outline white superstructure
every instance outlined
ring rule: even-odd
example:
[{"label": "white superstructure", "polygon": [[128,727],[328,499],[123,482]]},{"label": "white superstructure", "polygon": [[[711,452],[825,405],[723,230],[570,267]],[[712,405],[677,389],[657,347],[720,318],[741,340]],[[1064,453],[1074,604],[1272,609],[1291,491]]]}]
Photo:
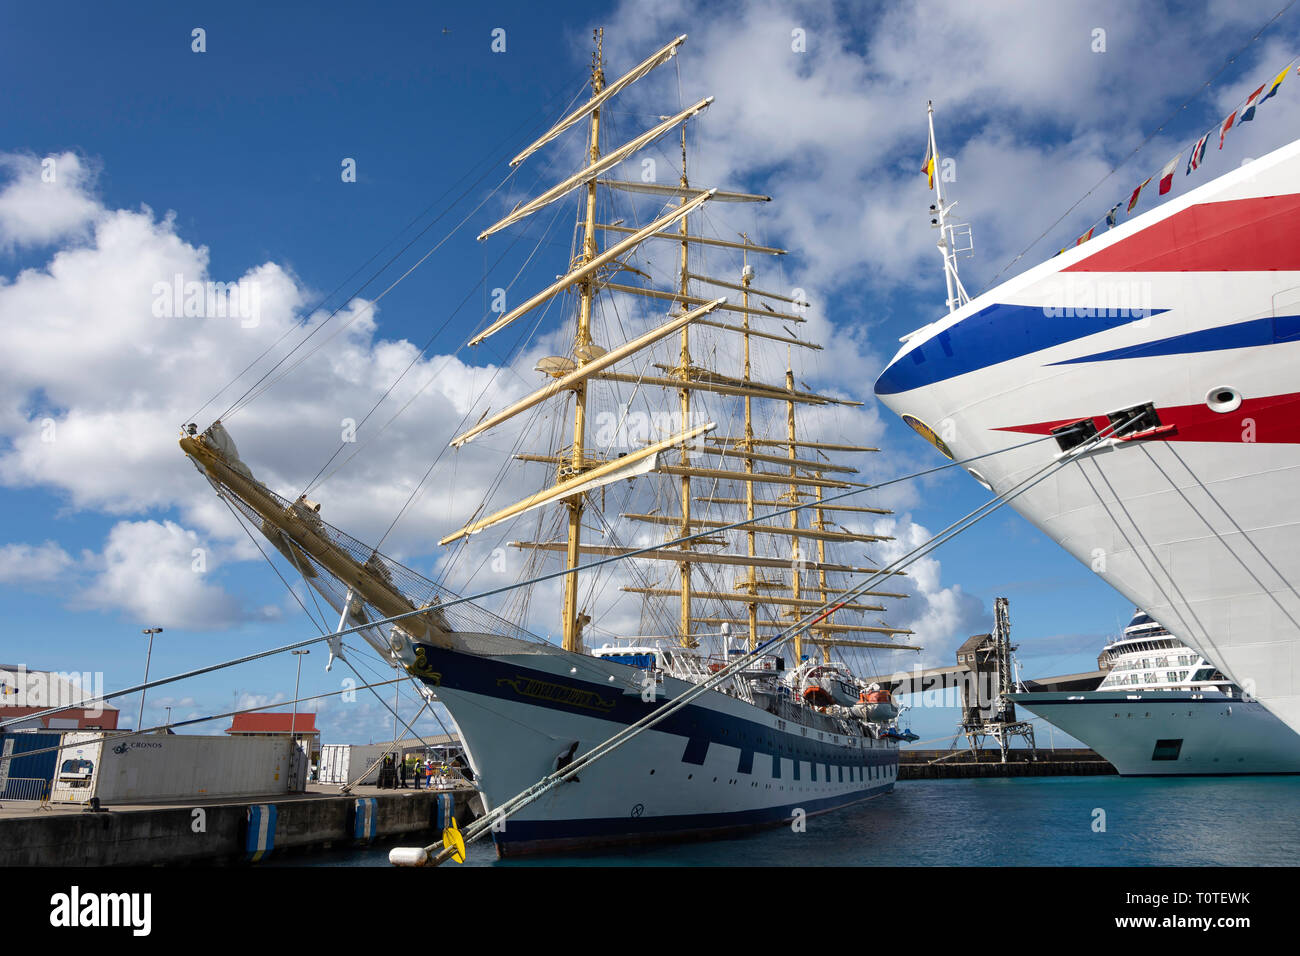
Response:
[{"label": "white superstructure", "polygon": [[1098,662],[1110,671],[1095,692],[1032,692],[1012,695],[1012,699],[1101,754],[1123,775],[1183,775],[1300,773],[1300,736],[1226,679],[1211,661],[1170,634],[1168,630],[1139,609],[1119,640],[1109,643]]},{"label": "white superstructure", "polygon": [[909,336],[875,385],[879,398],[946,454],[960,459],[994,452],[969,471],[989,488],[1001,493],[1101,432],[1112,436],[1011,502],[1017,510],[1187,644],[1216,662],[1228,676],[1294,729],[1300,729],[1300,529],[1300,285],[1300,140],[1227,174],[1029,270]]}]

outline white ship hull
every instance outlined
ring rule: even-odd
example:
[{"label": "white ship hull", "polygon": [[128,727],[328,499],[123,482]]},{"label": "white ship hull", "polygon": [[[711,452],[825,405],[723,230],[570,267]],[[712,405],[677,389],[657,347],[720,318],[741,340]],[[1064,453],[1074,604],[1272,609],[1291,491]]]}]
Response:
[{"label": "white ship hull", "polygon": [[[673,715],[511,817],[494,834],[500,856],[718,836],[825,812],[890,792],[897,778],[898,752],[895,741],[841,735],[803,726],[713,690]],[[422,645],[425,665],[415,672],[433,687],[457,723],[487,809],[499,805],[557,769],[557,760],[581,754],[693,685],[666,676],[652,700],[643,699],[642,671],[626,665],[498,635],[449,634],[450,650]]]},{"label": "white ship hull", "polygon": [[1082,693],[1028,693],[1011,695],[1013,700],[1099,753],[1122,775],[1219,775],[1300,773],[1300,737],[1258,702],[1226,697],[1220,693],[1195,694],[1173,691],[1150,691],[1131,694],[1114,691],[1097,691]]},{"label": "white ship hull", "polygon": [[[957,459],[1000,451],[1081,419],[1105,429],[1108,414],[1152,402],[1161,425],[1138,439],[1112,442],[1059,470],[1011,503],[1017,510],[1182,640],[1203,653],[1294,730],[1300,730],[1300,450],[1300,154],[1298,141],[1044,263],[910,337],[877,382],[876,393],[890,408],[928,424]],[[1051,437],[1034,445],[984,459],[972,466],[986,483],[1000,493],[1052,462],[1061,450]]]}]

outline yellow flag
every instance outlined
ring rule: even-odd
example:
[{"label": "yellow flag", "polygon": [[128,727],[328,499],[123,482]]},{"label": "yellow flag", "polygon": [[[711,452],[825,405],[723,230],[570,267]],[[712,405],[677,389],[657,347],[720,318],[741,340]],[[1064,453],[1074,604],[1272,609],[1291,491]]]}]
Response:
[{"label": "yellow flag", "polygon": [[932,146],[928,145],[926,154],[921,171],[927,175],[928,185],[931,190],[934,186],[935,158],[933,151]]}]

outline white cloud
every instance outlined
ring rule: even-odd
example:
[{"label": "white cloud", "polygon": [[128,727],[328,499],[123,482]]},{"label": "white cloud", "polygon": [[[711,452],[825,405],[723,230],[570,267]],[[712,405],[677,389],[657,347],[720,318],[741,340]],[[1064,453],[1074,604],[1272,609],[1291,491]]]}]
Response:
[{"label": "white cloud", "polygon": [[73,559],[55,542],[47,541],[38,546],[21,543],[13,543],[0,546],[0,583],[26,585],[50,582],[60,577],[73,563]]},{"label": "white cloud", "polygon": [[267,694],[245,692],[238,694],[235,710],[249,710],[255,708],[268,708],[289,699],[284,693]]},{"label": "white cloud", "polygon": [[236,602],[217,585],[209,582],[207,575],[215,568],[197,534],[170,521],[120,521],[110,530],[102,555],[87,556],[87,564],[95,570],[94,578],[78,599],[89,607],[121,609],[146,625],[195,629],[220,628],[236,622],[245,616]]},{"label": "white cloud", "polygon": [[0,191],[0,251],[23,247],[44,245],[67,238],[83,236],[101,208],[88,194],[94,180],[94,172],[82,158],[71,152],[61,154],[39,157],[30,154],[0,153],[0,173],[8,173],[9,182]]},{"label": "white cloud", "polygon": [[[866,323],[880,319],[879,294],[898,287],[930,290],[935,307],[915,324],[931,320],[943,307],[942,271],[925,211],[932,200],[918,172],[926,145],[926,104],[933,100],[941,157],[955,158],[957,179],[946,196],[974,226],[977,256],[963,264],[974,292],[1122,160],[1125,165],[1010,273],[1022,270],[1079,234],[1163,162],[1181,141],[1162,132],[1130,163],[1133,149],[1275,10],[1267,0],[1228,7],[1212,5],[1177,18],[1176,29],[1165,29],[1154,12],[1130,3],[1044,4],[1030,0],[962,5],[930,1],[892,5],[859,22],[827,4],[762,1],[726,6],[678,0],[652,6],[625,1],[607,26],[605,46],[612,76],[676,33],[690,34],[679,58],[683,101],[711,93],[717,101],[693,126],[692,171],[695,182],[727,188],[760,186],[776,198],[769,211],[774,234],[789,242],[804,278],[813,289],[859,290]],[[1212,92],[1223,110],[1291,58],[1285,39],[1270,37],[1241,56],[1245,78],[1230,70]],[[626,98],[658,113],[677,101],[677,75],[669,68],[634,86]],[[1204,96],[1178,118],[1215,122],[1216,103]],[[791,50],[793,29],[806,31],[807,53]],[[1281,125],[1273,131],[1273,146],[1291,137]],[[1104,52],[1095,52],[1097,29],[1104,30]]]},{"label": "white cloud", "polygon": [[[955,649],[972,634],[989,630],[989,613],[982,600],[964,591],[959,584],[944,586],[939,559],[927,556],[919,559],[907,567],[907,577],[892,577],[882,590],[901,590],[913,596],[899,604],[895,619],[915,632],[910,641],[923,647],[921,661],[925,667],[953,664]],[[895,517],[881,518],[872,523],[872,533],[892,536],[893,540],[879,543],[872,551],[882,565],[893,562],[927,542],[932,536],[930,530],[913,520],[909,513]],[[900,659],[900,662],[909,667],[911,662]]]}]

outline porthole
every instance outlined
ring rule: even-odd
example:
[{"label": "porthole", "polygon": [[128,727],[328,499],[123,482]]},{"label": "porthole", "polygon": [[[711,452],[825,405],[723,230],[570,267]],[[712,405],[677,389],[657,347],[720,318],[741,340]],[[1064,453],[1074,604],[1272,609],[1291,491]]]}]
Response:
[{"label": "porthole", "polygon": [[1237,410],[1242,405],[1242,396],[1236,389],[1226,386],[1218,386],[1208,392],[1206,398],[1206,404],[1214,412],[1226,414]]}]

